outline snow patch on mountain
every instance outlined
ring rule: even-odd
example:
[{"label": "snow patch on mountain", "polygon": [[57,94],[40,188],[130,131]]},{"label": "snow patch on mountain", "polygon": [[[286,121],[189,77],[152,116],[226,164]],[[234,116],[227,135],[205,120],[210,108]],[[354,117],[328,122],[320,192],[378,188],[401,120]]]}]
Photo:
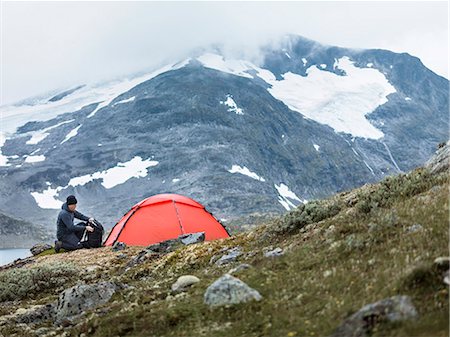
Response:
[{"label": "snow patch on mountain", "polygon": [[279,185],[274,184],[275,187],[279,195],[278,200],[283,207],[288,211],[297,207],[298,202],[296,206],[291,200],[297,201],[301,203],[307,203],[306,199],[302,200],[293,192],[290,190],[288,186],[283,183],[279,183],[281,184]]},{"label": "snow patch on mountain", "polygon": [[[282,101],[292,110],[300,112],[305,117],[329,126],[337,132],[349,133],[353,136],[371,139],[379,139],[384,136],[383,132],[370,123],[366,116],[372,112],[379,106],[386,103],[388,95],[397,92],[381,72],[374,68],[362,68],[356,67],[349,57],[345,56],[335,60],[334,68],[345,71],[344,76],[325,70],[326,64],[318,66],[310,66],[306,71],[307,76],[303,76],[290,72],[280,75],[284,78],[279,82],[271,71],[259,67],[247,61],[232,59],[225,59],[220,55],[207,53],[197,58],[205,67],[233,74],[241,77],[254,78],[248,71],[257,71],[257,76],[272,86],[268,90],[274,97]],[[308,60],[302,59],[305,66]]]},{"label": "snow patch on mountain", "polygon": [[233,99],[231,94],[227,94],[227,99],[224,101],[220,101],[220,104],[223,104],[229,107],[227,111],[234,112],[239,115],[243,115],[243,109],[238,107],[236,103]]},{"label": "snow patch on mountain", "polygon": [[115,167],[99,172],[78,177],[72,178],[69,182],[68,186],[82,186],[93,180],[102,179],[102,184],[105,188],[109,189],[123,183],[132,178],[146,177],[148,173],[147,167],[156,166],[159,162],[148,159],[143,161],[141,157],[137,156],[129,161],[123,163],[119,162]]},{"label": "snow patch on mountain", "polygon": [[159,162],[148,159],[143,161],[141,157],[137,156],[129,161],[123,163],[119,162],[116,166],[103,171],[72,178],[69,182],[67,186],[54,188],[49,187],[45,190],[41,192],[31,192],[32,195],[39,207],[47,209],[59,209],[61,206],[61,201],[57,199],[59,192],[70,187],[82,186],[94,180],[102,180],[101,184],[107,189],[109,189],[124,183],[129,179],[143,177],[147,176],[148,172],[147,168],[158,165]]},{"label": "snow patch on mountain", "polygon": [[40,162],[44,161],[46,157],[44,155],[40,155],[34,156],[35,155],[25,156],[25,163],[31,163]]},{"label": "snow patch on mountain", "polygon": [[273,87],[267,90],[276,98],[281,100],[291,109],[299,112],[306,117],[331,127],[337,132],[343,132],[358,137],[373,139],[380,139],[385,135],[366,119],[366,115],[373,111],[379,106],[387,102],[387,96],[397,91],[378,70],[370,68],[357,68],[347,56],[338,60],[338,68],[345,71],[346,75],[341,76],[331,72],[321,70],[316,67],[312,66],[306,70],[307,76],[303,76],[290,72],[283,74],[283,80],[279,81],[268,78],[266,73],[263,79]]},{"label": "snow patch on mountain", "polygon": [[217,70],[235,75],[249,78],[253,78],[253,76],[247,73],[247,71],[254,68],[254,65],[250,62],[242,60],[230,59],[225,60],[223,56],[221,55],[210,53],[206,53],[197,58],[197,59],[204,67]]},{"label": "snow patch on mountain", "polygon": [[78,134],[78,130],[80,129],[82,125],[80,125],[70,131],[65,137],[65,139],[59,144],[62,144],[66,142],[77,135]]},{"label": "snow patch on mountain", "polygon": [[74,119],[71,120],[62,122],[52,126],[39,130],[30,132],[31,136],[31,138],[25,143],[28,145],[36,145],[47,137],[49,136],[49,131],[56,128],[60,126],[74,121]]},{"label": "snow patch on mountain", "polygon": [[132,97],[131,97],[127,99],[122,100],[115,103],[113,104],[115,105],[127,103],[131,102],[135,100],[135,96],[134,96]]},{"label": "snow patch on mountain", "polygon": [[245,166],[242,167],[238,165],[232,165],[232,168],[228,170],[228,172],[233,173],[239,173],[247,176],[253,179],[263,182],[265,182],[265,179],[261,177],[257,174],[256,173],[251,171]]}]

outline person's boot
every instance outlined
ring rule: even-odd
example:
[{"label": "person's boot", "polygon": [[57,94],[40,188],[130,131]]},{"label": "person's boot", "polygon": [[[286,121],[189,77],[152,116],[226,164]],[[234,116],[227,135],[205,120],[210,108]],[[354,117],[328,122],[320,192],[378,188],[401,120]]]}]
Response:
[{"label": "person's boot", "polygon": [[62,241],[58,241],[60,240],[56,241],[55,242],[55,246],[54,248],[56,253],[60,253],[59,252],[62,246]]}]

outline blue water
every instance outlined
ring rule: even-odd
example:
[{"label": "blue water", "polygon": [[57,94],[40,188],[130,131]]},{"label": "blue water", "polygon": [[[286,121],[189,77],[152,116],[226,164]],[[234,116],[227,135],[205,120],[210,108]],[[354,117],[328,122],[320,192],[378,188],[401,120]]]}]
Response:
[{"label": "blue water", "polygon": [[10,263],[19,258],[24,258],[32,255],[29,249],[0,249],[0,266]]}]

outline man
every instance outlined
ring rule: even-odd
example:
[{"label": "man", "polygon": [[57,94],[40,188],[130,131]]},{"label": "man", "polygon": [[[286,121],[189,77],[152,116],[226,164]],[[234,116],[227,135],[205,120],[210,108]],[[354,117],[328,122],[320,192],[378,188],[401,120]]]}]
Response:
[{"label": "man", "polygon": [[86,216],[76,210],[77,200],[73,195],[67,196],[66,202],[62,205],[62,209],[59,214],[57,220],[57,241],[55,241],[55,251],[58,253],[61,248],[68,250],[74,250],[84,248],[80,242],[81,239],[85,230],[93,233],[94,229],[91,225],[87,225],[80,223],[74,226],[74,218],[76,218],[91,223],[95,220]]}]

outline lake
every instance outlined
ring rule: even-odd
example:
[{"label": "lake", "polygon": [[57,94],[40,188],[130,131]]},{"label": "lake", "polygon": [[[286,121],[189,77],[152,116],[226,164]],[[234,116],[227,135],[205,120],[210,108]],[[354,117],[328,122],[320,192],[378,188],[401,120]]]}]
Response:
[{"label": "lake", "polygon": [[31,256],[31,253],[29,249],[0,249],[0,266],[7,264],[14,261],[15,259],[29,257],[27,256]]}]

